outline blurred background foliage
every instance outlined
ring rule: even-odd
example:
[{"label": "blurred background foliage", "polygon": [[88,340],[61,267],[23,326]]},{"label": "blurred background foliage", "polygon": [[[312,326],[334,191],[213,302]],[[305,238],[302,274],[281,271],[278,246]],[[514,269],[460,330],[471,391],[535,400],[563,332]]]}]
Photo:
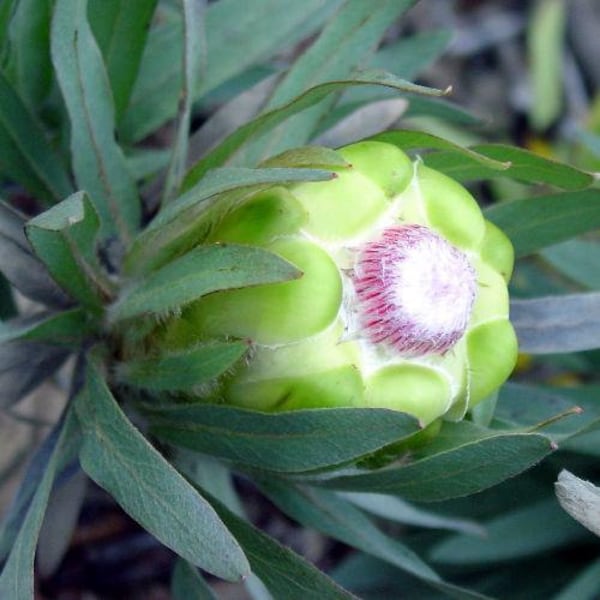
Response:
[{"label": "blurred background foliage", "polygon": [[[579,406],[584,414],[566,418],[546,428],[560,448],[528,472],[473,496],[432,503],[357,492],[345,493],[343,506],[319,488],[321,514],[298,510],[293,494],[272,482],[251,483],[241,476],[234,481],[250,520],[271,536],[297,551],[358,596],[366,599],[468,597],[590,599],[600,597],[600,547],[597,538],[564,513],[554,497],[553,482],[564,467],[591,481],[600,482],[600,354],[593,342],[600,337],[600,310],[589,307],[586,344],[575,339],[573,352],[554,352],[556,338],[581,325],[580,304],[553,306],[554,333],[531,352],[524,350],[512,381],[500,391],[492,425],[530,427]],[[600,4],[595,0],[423,0],[390,26],[368,65],[440,90],[452,85],[452,94],[442,99],[423,97],[398,98],[392,90],[356,86],[342,94],[326,119],[318,119],[317,142],[335,147],[395,126],[424,131],[462,145],[506,142],[589,171],[600,171]],[[103,490],[74,478],[51,503],[38,554],[38,598],[212,598],[268,598],[256,581],[247,587],[210,580],[210,590],[184,563],[178,562],[171,580],[174,556],[128,518]],[[248,10],[231,18],[231,31],[211,29],[211,18],[225,18],[209,10],[204,45],[221,49],[218,69],[211,69],[192,97],[190,153],[197,158],[257,113],[274,87],[274,78],[306,52],[321,26],[342,1],[312,1],[310,10],[302,3],[275,3],[267,28],[250,1]],[[89,12],[113,87],[118,138],[127,150],[127,163],[150,205],[159,203],[155,174],[169,165],[168,146],[177,141],[177,130],[170,121],[176,114],[182,74],[176,68],[182,39],[178,2],[165,0],[153,21],[147,53],[126,57],[141,66],[138,78],[123,77],[119,57],[111,54],[110,41],[119,30],[104,2],[89,0]],[[515,299],[600,291],[600,239],[594,230],[583,235],[566,220],[555,225],[567,229],[563,241],[520,259],[510,288]],[[5,511],[28,458],[62,410],[61,374],[21,402],[0,412],[0,511]],[[43,61],[34,65],[8,61],[4,76],[17,83],[27,104],[53,133],[58,148],[68,145],[61,104]],[[40,180],[22,164],[3,164],[11,155],[7,136],[0,136],[0,169],[20,173],[35,188],[26,190],[12,180],[3,182],[4,195],[26,212],[34,212],[72,191],[59,175],[51,182]],[[495,177],[470,184],[485,206],[550,193],[548,182],[533,184]],[[6,18],[11,2],[0,3],[1,38],[19,44],[18,32],[30,31],[46,22],[51,0],[24,2],[14,20]],[[395,537],[433,566],[440,576],[458,586],[431,587],[397,567],[397,550],[384,546]],[[306,87],[335,74],[336,64],[306,61],[301,88],[281,85],[270,101],[273,106],[289,100]],[[227,489],[229,481],[220,466],[208,460],[203,466],[189,462],[208,489]],[[326,516],[358,507],[370,514],[380,529],[355,528],[360,517],[332,524]],[[234,159],[241,164],[262,157],[266,143],[272,153],[278,151],[276,140],[262,138]],[[78,523],[64,523],[60,506],[84,504]],[[15,314],[14,298],[3,290],[0,312],[3,319]],[[153,3],[140,3],[139,23],[141,32],[151,18]],[[75,528],[63,560],[60,537],[56,530]],[[42,54],[33,49],[18,55],[25,61],[37,61]],[[484,405],[475,418],[488,425],[491,417]],[[452,165],[444,155],[431,158],[431,166]],[[228,34],[242,39],[237,46],[226,44]],[[354,45],[363,42],[347,39],[348,62]],[[304,144],[301,128],[296,128],[297,140],[290,145]],[[20,77],[37,69],[39,77]],[[47,45],[42,32],[34,38]]]}]

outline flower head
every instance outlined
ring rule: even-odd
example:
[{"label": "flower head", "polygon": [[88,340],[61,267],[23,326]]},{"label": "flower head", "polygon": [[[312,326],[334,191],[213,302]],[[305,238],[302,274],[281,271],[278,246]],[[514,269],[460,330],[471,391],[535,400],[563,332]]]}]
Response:
[{"label": "flower head", "polygon": [[507,283],[513,264],[512,246],[504,234],[484,218],[478,205],[466,189],[448,177],[411,160],[395,146],[378,142],[360,142],[339,150],[350,166],[337,169],[337,179],[275,188],[256,193],[212,227],[206,242],[229,242],[259,245],[294,263],[304,274],[299,280],[215,293],[196,301],[170,328],[170,339],[176,343],[219,337],[251,339],[253,350],[249,359],[223,378],[214,399],[261,410],[278,410],[333,406],[367,406],[391,408],[411,413],[427,424],[441,416],[456,419],[498,387],[511,373],[517,354],[516,338],[508,317]]}]

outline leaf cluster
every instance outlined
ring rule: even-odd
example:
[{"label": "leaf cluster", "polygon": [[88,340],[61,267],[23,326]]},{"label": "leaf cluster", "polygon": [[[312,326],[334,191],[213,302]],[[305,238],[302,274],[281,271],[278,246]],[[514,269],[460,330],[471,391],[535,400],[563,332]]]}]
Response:
[{"label": "leaf cluster", "polygon": [[[60,488],[81,473],[111,494],[122,509],[178,556],[171,589],[175,598],[214,598],[205,574],[246,584],[255,598],[347,598],[385,587],[394,595],[403,587],[414,597],[480,598],[503,591],[509,572],[499,569],[493,582],[469,571],[580,542],[584,536],[542,492],[554,456],[535,469],[536,477],[524,485],[519,475],[552,454],[558,445],[572,453],[597,456],[599,414],[589,385],[556,396],[532,385],[509,384],[462,423],[445,423],[434,441],[414,447],[421,426],[409,415],[380,409],[326,409],[267,415],[226,406],[182,403],[181,396],[210,385],[249,352],[244,340],[218,340],[156,356],[143,345],[157,323],[202,296],[220,290],[288,280],[301,275],[294,266],[266,250],[233,245],[202,244],[210,220],[228,212],[250,193],[273,185],[330,179],[343,159],[318,140],[337,145],[367,136],[391,143],[467,184],[507,177],[527,185],[528,196],[488,207],[485,216],[507,232],[525,269],[553,268],[539,276],[547,283],[559,277],[562,293],[550,299],[516,285],[511,315],[524,353],[559,355],[598,348],[600,297],[580,261],[599,252],[596,239],[574,240],[600,226],[600,196],[591,173],[503,144],[460,145],[425,131],[407,128],[383,132],[360,125],[360,109],[394,101],[395,116],[439,116],[460,127],[478,120],[448,101],[444,93],[409,81],[444,49],[448,32],[421,34],[382,44],[386,31],[415,3],[410,0],[309,0],[301,2],[266,0],[223,0],[207,3],[190,0],[6,0],[0,7],[0,170],[4,199],[0,204],[0,355],[1,409],[8,414],[31,390],[63,368],[71,377],[64,414],[34,455],[0,533],[0,598],[33,598],[35,545]],[[329,576],[248,522],[232,487],[238,479],[246,479],[292,519],[357,550]],[[596,562],[578,574],[576,564],[564,577],[583,578],[599,570]],[[587,411],[554,424],[556,414],[571,414],[574,403]],[[64,504],[73,526],[82,503]],[[155,147],[161,135],[173,143]],[[518,533],[534,522],[525,539]]]}]

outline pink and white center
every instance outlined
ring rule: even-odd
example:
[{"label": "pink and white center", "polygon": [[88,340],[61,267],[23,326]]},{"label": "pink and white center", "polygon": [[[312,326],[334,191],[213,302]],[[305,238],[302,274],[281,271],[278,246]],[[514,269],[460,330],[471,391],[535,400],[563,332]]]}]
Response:
[{"label": "pink and white center", "polygon": [[476,272],[465,254],[429,228],[419,225],[411,224],[390,227],[384,230],[378,239],[368,243],[360,250],[353,278],[359,305],[359,319],[368,339],[374,343],[388,345],[403,355],[420,356],[431,353],[442,354],[452,348],[465,332],[469,322],[477,290]]}]

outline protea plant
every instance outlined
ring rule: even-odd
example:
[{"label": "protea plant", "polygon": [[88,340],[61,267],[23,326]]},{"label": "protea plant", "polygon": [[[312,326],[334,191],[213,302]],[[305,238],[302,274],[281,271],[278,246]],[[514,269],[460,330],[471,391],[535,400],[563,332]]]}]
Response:
[{"label": "protea plant", "polygon": [[[91,481],[105,490],[139,524],[178,557],[173,572],[173,598],[214,597],[208,583],[215,577],[245,584],[251,597],[293,600],[351,598],[366,577],[379,590],[385,561],[398,582],[406,574],[413,579],[401,596],[418,597],[423,585],[447,595],[482,596],[447,582],[394,533],[381,530],[370,515],[465,534],[481,531],[475,523],[422,509],[418,502],[450,500],[480,492],[526,471],[575,431],[548,436],[536,431],[552,419],[553,403],[540,409],[536,392],[498,391],[512,371],[518,349],[506,290],[515,258],[528,254],[598,226],[588,201],[592,175],[502,144],[465,147],[409,125],[412,116],[443,117],[458,126],[479,121],[445,99],[448,92],[407,82],[438,54],[449,39],[443,32],[403,37],[393,25],[414,2],[405,0],[214,1],[175,0],[10,0],[0,4],[0,215],[0,379],[2,416],[38,426],[39,419],[15,418],[22,399],[49,377],[63,393],[62,414],[32,458],[0,533],[0,599],[16,600],[33,598],[35,555],[40,580],[47,580],[60,565]],[[328,575],[248,521],[235,485],[241,481],[252,498],[263,495],[295,521],[337,541],[334,569]],[[563,304],[521,299],[510,309],[523,351],[554,352],[591,347],[584,312],[563,337],[544,332],[564,314]],[[501,176],[568,192],[482,208],[463,184]],[[432,557],[442,534],[434,530],[414,545]],[[21,452],[0,465],[0,481],[8,479],[24,460]],[[485,584],[469,574],[457,578],[485,591]],[[403,117],[403,127],[380,133]],[[10,455],[1,434],[0,456]]]},{"label": "protea plant", "polygon": [[270,411],[324,407],[375,407],[396,409],[417,416],[425,425],[443,415],[455,420],[497,388],[508,377],[516,361],[517,343],[508,315],[507,281],[513,268],[512,244],[496,226],[485,220],[476,201],[461,185],[418,161],[413,162],[395,145],[369,140],[342,148],[336,154],[348,164],[336,168],[334,180],[271,188],[249,195],[218,218],[200,216],[207,233],[199,243],[248,244],[276,253],[298,268],[298,277],[288,282],[215,292],[187,305],[175,319],[169,319],[151,344],[151,351],[180,349],[213,339],[247,339],[249,351],[208,393],[199,396],[244,407]]}]

